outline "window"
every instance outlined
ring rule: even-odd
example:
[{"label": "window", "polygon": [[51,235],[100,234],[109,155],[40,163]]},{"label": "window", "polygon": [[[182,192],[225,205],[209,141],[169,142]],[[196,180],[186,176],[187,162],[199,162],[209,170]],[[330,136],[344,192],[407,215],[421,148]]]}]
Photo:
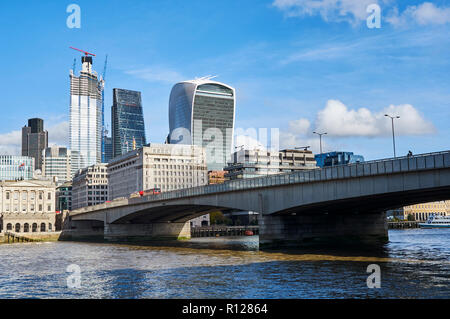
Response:
[{"label": "window", "polygon": [[6,199],[9,200],[10,198],[10,194],[8,191],[6,194]]}]

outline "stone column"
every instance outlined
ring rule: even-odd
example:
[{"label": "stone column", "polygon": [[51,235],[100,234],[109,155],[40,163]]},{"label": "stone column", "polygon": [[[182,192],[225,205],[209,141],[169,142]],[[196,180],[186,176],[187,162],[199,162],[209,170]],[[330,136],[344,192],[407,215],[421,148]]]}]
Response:
[{"label": "stone column", "polygon": [[305,215],[262,215],[260,219],[260,248],[299,247],[320,243],[327,244],[375,244],[386,243],[388,240],[388,230],[386,218],[386,213],[381,213],[335,214],[332,213],[326,214],[321,213]]}]

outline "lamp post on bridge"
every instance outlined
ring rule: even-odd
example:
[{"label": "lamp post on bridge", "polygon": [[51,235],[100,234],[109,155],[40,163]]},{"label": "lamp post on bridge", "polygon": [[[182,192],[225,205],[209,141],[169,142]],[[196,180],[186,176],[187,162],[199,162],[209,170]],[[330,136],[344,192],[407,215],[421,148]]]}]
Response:
[{"label": "lamp post on bridge", "polygon": [[401,117],[399,116],[393,116],[386,114],[385,115],[385,116],[390,118],[392,122],[392,132],[393,142],[394,158],[396,158],[396,151],[395,138],[394,123],[394,119],[398,119]]},{"label": "lamp post on bridge", "polygon": [[319,133],[315,131],[312,133],[315,134],[319,135],[320,141],[320,154],[323,154],[322,149],[322,135],[326,135],[328,134],[327,132]]}]

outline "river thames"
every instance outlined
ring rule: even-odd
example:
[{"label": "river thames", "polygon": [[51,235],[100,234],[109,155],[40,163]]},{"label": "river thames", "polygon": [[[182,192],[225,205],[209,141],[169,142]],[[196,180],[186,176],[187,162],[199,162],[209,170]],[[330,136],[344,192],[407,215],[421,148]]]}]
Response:
[{"label": "river thames", "polygon": [[[173,246],[165,245],[154,246],[64,242],[9,244],[0,245],[0,298],[184,298],[188,299],[207,298],[263,298],[276,299],[293,298],[450,298],[450,229],[389,230],[390,242],[382,247],[357,247],[342,249],[325,247],[299,251],[286,250],[280,251],[258,251],[258,236],[235,238],[199,238]],[[367,266],[375,263],[381,267],[381,289],[369,289],[366,282],[368,275]],[[67,279],[72,273],[66,271],[69,264],[79,268],[81,288],[69,288]]]}]

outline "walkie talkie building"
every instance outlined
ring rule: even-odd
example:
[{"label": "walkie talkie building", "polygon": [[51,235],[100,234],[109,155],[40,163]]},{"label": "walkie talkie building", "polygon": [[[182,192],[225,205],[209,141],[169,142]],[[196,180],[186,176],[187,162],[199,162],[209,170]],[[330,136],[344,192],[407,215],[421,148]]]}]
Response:
[{"label": "walkie talkie building", "polygon": [[235,89],[223,83],[213,81],[209,78],[202,78],[194,80],[181,82],[175,85],[171,92],[169,104],[169,121],[170,131],[169,142],[172,144],[189,144],[205,147],[208,170],[223,170],[230,158],[232,148],[234,129],[236,99],[235,98]]}]

